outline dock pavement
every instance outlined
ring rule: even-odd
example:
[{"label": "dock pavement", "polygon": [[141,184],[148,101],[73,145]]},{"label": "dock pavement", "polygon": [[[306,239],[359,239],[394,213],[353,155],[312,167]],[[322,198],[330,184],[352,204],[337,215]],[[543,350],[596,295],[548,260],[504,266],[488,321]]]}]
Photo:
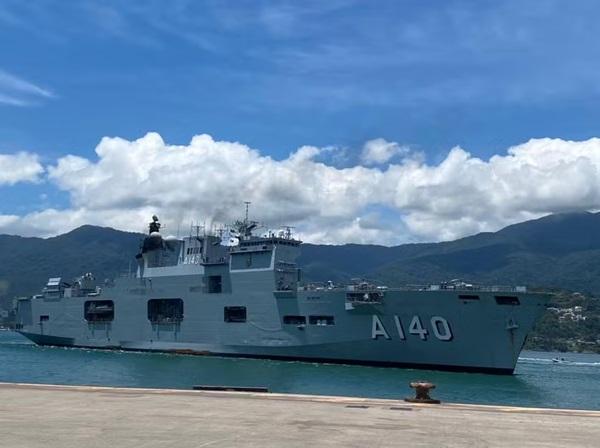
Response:
[{"label": "dock pavement", "polygon": [[171,447],[183,448],[218,447],[410,447],[600,447],[600,412],[588,411],[452,404],[428,405],[408,403],[401,400],[371,399],[266,393],[226,392],[0,383],[0,446],[20,448]]}]

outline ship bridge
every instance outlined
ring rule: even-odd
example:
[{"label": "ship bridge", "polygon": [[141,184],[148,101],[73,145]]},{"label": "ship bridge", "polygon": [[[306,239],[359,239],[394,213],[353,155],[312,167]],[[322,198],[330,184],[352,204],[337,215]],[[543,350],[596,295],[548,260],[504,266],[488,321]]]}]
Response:
[{"label": "ship bridge", "polygon": [[[253,272],[255,280],[272,282],[274,291],[297,291],[300,275],[296,260],[300,253],[301,241],[294,238],[290,226],[278,231],[269,231],[262,235],[254,235],[259,223],[247,219],[235,222],[230,230],[222,229],[213,233],[200,232],[200,228],[196,227],[196,233],[183,238],[163,237],[160,231],[161,226],[156,215],[149,225],[149,231],[142,243],[140,252],[136,257],[138,261],[137,277],[150,279],[156,277],[191,275],[203,276],[206,292],[230,292],[236,280],[247,281],[245,275]],[[266,275],[255,276],[261,272]]]}]

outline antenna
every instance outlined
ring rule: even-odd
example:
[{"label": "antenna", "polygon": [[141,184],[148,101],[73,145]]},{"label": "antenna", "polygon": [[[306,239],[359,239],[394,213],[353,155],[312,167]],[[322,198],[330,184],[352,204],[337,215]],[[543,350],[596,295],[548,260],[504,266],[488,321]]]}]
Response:
[{"label": "antenna", "polygon": [[287,240],[292,239],[292,229],[294,229],[294,226],[285,226],[285,236]]},{"label": "antenna", "polygon": [[249,201],[245,201],[245,221],[246,225],[248,223],[249,211],[249,205],[252,203]]}]

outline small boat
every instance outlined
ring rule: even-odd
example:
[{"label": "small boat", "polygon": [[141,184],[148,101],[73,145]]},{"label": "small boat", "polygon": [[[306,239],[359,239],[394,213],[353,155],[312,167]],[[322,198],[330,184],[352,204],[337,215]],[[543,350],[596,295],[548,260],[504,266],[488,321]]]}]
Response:
[{"label": "small boat", "polygon": [[559,357],[561,358],[556,357],[552,359],[553,364],[554,363],[565,363],[568,361],[563,357]]}]

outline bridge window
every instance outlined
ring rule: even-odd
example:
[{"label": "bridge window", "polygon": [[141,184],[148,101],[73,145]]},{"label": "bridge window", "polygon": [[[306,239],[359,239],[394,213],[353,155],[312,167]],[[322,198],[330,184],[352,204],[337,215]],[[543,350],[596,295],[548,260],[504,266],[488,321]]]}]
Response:
[{"label": "bridge window", "polygon": [[178,323],[182,321],[184,316],[184,305],[182,299],[152,299],[148,301],[148,320],[153,323],[165,324],[170,323]]},{"label": "bridge window", "polygon": [[114,320],[114,302],[110,300],[95,300],[91,301],[86,301],[84,305],[84,317],[86,321],[91,322],[109,322]]},{"label": "bridge window", "polygon": [[230,323],[241,323],[246,322],[247,314],[246,307],[240,306],[230,306],[228,307],[224,307],[224,321]]},{"label": "bridge window", "polygon": [[335,324],[334,320],[334,316],[314,315],[313,316],[309,316],[309,321],[310,325],[315,325],[322,326],[333,325]]},{"label": "bridge window", "polygon": [[500,305],[519,305],[520,303],[519,298],[515,296],[495,296],[496,303]]},{"label": "bridge window", "polygon": [[295,325],[305,325],[306,323],[306,317],[304,316],[292,315],[287,315],[283,317],[283,322],[284,324]]},{"label": "bridge window", "polygon": [[222,277],[219,275],[211,275],[213,276],[208,276],[208,283],[207,287],[208,293],[221,293],[222,291]]}]

